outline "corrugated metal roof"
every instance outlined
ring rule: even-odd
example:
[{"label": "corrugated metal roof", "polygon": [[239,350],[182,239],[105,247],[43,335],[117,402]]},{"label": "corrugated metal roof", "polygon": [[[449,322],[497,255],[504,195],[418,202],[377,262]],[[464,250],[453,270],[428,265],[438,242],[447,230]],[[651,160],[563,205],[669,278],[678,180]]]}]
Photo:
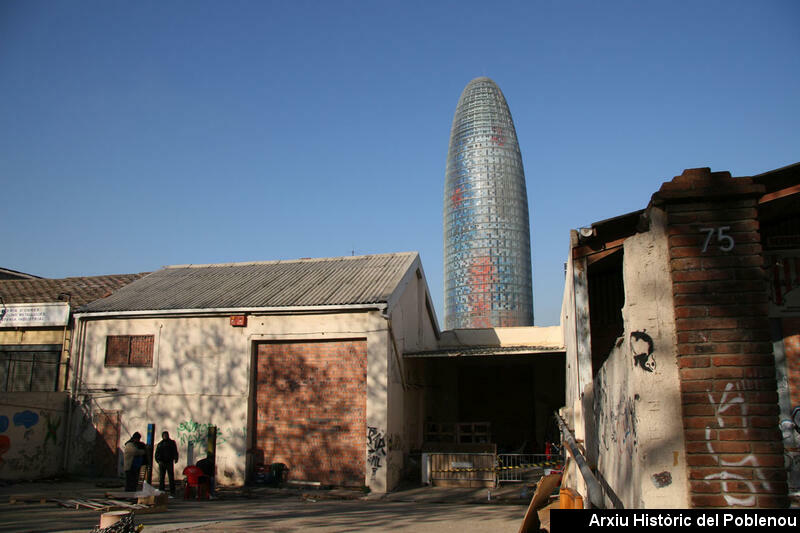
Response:
[{"label": "corrugated metal roof", "polygon": [[283,307],[364,304],[386,302],[418,256],[415,252],[363,256],[242,263],[169,266],[150,274],[107,297],[81,308],[81,312],[136,311],[184,309]]}]

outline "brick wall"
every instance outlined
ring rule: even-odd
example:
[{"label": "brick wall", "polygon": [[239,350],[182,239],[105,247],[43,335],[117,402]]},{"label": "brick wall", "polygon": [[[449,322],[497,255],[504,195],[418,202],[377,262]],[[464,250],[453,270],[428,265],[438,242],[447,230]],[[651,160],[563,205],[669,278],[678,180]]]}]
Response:
[{"label": "brick wall", "polygon": [[336,341],[273,343],[259,344],[257,351],[255,397],[256,435],[256,460],[268,464],[277,462],[286,464],[290,469],[289,479],[318,481],[323,484],[361,486],[365,485],[366,452],[366,389],[367,351],[366,340]]},{"label": "brick wall", "polygon": [[764,271],[757,216],[757,200],[764,190],[747,178],[733,178],[727,173],[712,173],[707,169],[691,169],[662,186],[653,198],[654,205],[663,205],[668,217],[668,233],[677,337],[677,345],[691,502],[694,507],[779,507],[787,505],[787,486],[779,424],[775,372],[767,313],[768,286]]}]

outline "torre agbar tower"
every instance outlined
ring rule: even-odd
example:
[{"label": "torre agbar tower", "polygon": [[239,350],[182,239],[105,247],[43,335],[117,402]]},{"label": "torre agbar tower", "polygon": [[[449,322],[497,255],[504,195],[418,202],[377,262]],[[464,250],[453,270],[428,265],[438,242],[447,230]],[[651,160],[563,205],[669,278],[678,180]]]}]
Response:
[{"label": "torre agbar tower", "polygon": [[515,129],[507,103],[499,87],[490,78],[482,77],[471,81],[460,95],[452,125],[447,161],[444,195],[444,243],[445,329],[520,326],[533,326],[533,306],[529,218],[525,177]]}]

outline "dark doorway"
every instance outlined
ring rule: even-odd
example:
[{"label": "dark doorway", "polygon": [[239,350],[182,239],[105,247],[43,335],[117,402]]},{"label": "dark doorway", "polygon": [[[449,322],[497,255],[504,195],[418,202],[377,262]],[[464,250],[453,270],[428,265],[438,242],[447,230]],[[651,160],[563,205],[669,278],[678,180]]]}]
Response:
[{"label": "dark doorway", "polygon": [[455,422],[468,430],[470,425],[479,437],[484,430],[490,433],[486,441],[497,445],[497,453],[544,453],[545,440],[552,439],[551,425],[553,413],[564,404],[564,358],[562,353],[554,354],[473,356],[467,357],[427,359],[427,368],[430,390],[426,403],[426,422],[428,427],[444,427]]}]

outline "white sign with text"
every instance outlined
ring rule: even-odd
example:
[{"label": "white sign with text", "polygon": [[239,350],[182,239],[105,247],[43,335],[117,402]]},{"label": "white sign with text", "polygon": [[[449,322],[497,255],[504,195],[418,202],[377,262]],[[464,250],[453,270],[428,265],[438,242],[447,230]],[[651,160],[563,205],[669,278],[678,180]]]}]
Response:
[{"label": "white sign with text", "polygon": [[0,304],[0,328],[7,327],[33,327],[56,326],[64,326],[67,324],[69,315],[69,303],[31,303],[29,304]]}]

